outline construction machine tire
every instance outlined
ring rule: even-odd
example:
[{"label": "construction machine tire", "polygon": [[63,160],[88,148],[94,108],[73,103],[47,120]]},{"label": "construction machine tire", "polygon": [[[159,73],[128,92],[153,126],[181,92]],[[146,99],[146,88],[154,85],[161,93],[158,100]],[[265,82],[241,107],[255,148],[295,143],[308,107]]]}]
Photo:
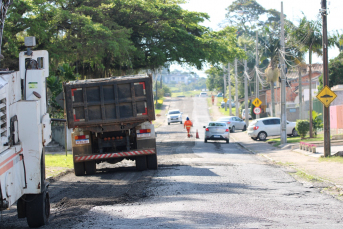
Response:
[{"label": "construction machine tire", "polygon": [[25,199],[26,203],[26,212],[27,222],[30,228],[36,228],[48,224],[49,220],[50,212],[50,203],[49,194],[47,190],[45,190],[45,191],[39,194],[30,194],[26,195]]}]

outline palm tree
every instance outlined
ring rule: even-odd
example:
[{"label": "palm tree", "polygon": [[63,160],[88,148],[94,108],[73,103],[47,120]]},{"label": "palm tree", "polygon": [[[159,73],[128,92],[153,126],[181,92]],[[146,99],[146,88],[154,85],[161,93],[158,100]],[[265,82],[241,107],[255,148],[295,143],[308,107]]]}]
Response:
[{"label": "palm tree", "polygon": [[274,22],[269,25],[270,26],[265,26],[264,29],[261,39],[262,42],[261,42],[265,49],[264,51],[264,55],[269,58],[269,64],[268,69],[267,67],[265,71],[266,75],[266,79],[270,84],[271,94],[272,106],[272,110],[271,115],[275,117],[275,101],[274,88],[274,84],[277,80],[279,75],[279,70],[277,67],[279,60],[280,41],[279,34],[275,32],[278,31],[278,23]]},{"label": "palm tree", "polygon": [[334,34],[332,38],[333,40],[334,45],[338,48],[341,53],[343,50],[343,34],[339,34],[337,30],[336,33],[337,34]]},{"label": "palm tree", "polygon": [[[310,111],[309,109],[310,119],[310,138],[313,138],[312,123],[312,65],[312,54],[315,53],[320,56],[322,55],[322,25],[320,21],[307,20],[306,16],[303,16],[298,27],[293,30],[292,36],[298,41],[298,45],[301,50],[309,53],[309,103]],[[328,44],[332,46],[332,41]]]}]

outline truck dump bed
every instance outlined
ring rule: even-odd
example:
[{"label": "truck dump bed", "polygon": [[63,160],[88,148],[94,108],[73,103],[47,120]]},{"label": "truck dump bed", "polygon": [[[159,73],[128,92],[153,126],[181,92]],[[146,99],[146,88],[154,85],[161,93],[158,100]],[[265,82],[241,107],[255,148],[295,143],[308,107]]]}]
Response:
[{"label": "truck dump bed", "polygon": [[[78,127],[93,130],[116,129],[120,126],[124,126],[128,124],[141,123],[145,121],[150,121],[155,119],[152,89],[152,79],[146,75],[133,76],[117,77],[97,79],[72,81],[64,84],[65,110],[66,108],[68,127],[72,128]],[[112,127],[117,125],[117,128]]]}]

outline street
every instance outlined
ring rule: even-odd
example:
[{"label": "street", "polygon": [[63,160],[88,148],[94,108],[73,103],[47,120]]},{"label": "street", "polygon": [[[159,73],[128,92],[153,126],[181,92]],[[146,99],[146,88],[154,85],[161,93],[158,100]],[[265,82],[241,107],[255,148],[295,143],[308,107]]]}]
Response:
[{"label": "street", "polygon": [[[97,174],[93,176],[75,177],[72,172],[52,180],[50,187],[51,209],[50,224],[41,228],[210,228],[342,228],[343,215],[342,202],[329,195],[320,193],[320,190],[309,184],[300,183],[291,176],[292,170],[272,164],[264,158],[252,154],[235,142],[234,136],[241,136],[241,130],[231,134],[230,143],[210,141],[204,144],[204,126],[211,120],[206,98],[171,98],[169,109],[179,109],[183,114],[183,121],[187,116],[193,121],[192,138],[188,138],[182,123],[167,124],[166,120],[156,129],[159,170],[136,171],[133,161],[124,161],[114,165],[108,164],[97,165]],[[27,228],[26,219],[17,219],[15,205],[10,210],[2,212],[0,228]],[[195,130],[198,130],[200,139],[195,139]]]}]

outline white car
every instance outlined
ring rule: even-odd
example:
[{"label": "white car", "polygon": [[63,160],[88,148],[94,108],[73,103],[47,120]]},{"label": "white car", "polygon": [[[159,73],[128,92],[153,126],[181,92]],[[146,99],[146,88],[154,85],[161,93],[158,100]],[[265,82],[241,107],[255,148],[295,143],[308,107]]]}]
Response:
[{"label": "white car", "polygon": [[208,97],[207,92],[201,92],[199,95],[199,97],[207,97],[207,95]]},{"label": "white car", "polygon": [[178,110],[168,110],[170,111],[166,114],[167,118],[168,125],[170,125],[170,123],[179,122],[180,122],[180,124],[184,123],[182,121],[182,112],[181,112]]},{"label": "white car", "polygon": [[[254,120],[249,124],[247,134],[254,140],[258,139],[264,141],[269,136],[280,136],[281,132],[281,119],[276,117],[266,117],[268,118],[263,118]],[[295,131],[296,122],[291,122],[287,121],[287,123],[286,132],[288,136],[297,136],[298,134],[296,130]]]}]

